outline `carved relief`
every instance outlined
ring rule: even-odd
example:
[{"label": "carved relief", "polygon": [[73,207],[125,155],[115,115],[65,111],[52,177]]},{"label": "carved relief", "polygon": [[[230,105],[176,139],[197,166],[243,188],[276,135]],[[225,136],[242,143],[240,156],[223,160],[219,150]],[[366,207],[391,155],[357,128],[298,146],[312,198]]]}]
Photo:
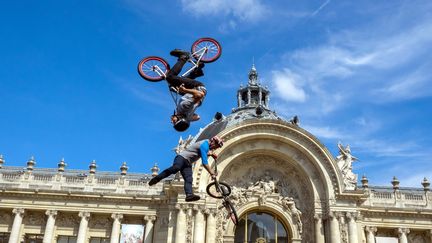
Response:
[{"label": "carved relief", "polygon": [[89,226],[92,228],[104,229],[111,228],[112,226],[112,220],[111,216],[105,215],[92,215],[89,221]]},{"label": "carved relief", "polygon": [[[302,212],[302,214],[294,215],[294,221],[300,232],[313,232],[314,228],[313,212],[314,208],[313,195],[308,186],[309,182],[305,182],[306,176],[301,174],[293,165],[288,162],[270,156],[262,155],[257,155],[246,157],[233,162],[224,169],[220,179],[232,185],[232,191],[231,198],[236,207],[240,206],[252,200],[256,200],[261,205],[267,204],[268,199],[268,195],[279,195],[292,201],[294,205],[299,205],[298,212]],[[294,160],[303,160],[303,163],[307,163],[301,155],[293,149],[289,149]],[[313,234],[305,234],[303,238],[303,242],[313,242]],[[218,227],[221,228],[225,227],[223,217],[225,216],[219,215],[221,221]]]},{"label": "carved relief", "polygon": [[9,225],[12,221],[12,219],[10,213],[5,211],[0,211],[0,224],[4,224]]},{"label": "carved relief", "polygon": [[44,226],[46,223],[46,217],[44,213],[45,212],[33,212],[29,211],[31,212],[27,212],[25,217],[24,218],[24,224],[29,225],[40,226]]},{"label": "carved relief", "polygon": [[428,243],[427,237],[428,237],[426,232],[412,232],[407,235],[408,239],[408,242],[413,243]]},{"label": "carved relief", "polygon": [[73,214],[68,214],[60,213],[57,217],[56,221],[56,225],[60,226],[61,227],[74,227],[78,225],[79,225],[79,218]]}]

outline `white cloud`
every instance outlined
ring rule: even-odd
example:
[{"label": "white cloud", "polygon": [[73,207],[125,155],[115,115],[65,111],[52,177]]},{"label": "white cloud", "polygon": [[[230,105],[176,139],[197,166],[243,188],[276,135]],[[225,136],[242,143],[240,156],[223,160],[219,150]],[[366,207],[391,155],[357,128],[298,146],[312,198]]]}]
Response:
[{"label": "white cloud", "polygon": [[272,80],[275,86],[275,89],[279,97],[286,101],[304,102],[306,100],[306,96],[305,92],[301,86],[301,78],[297,75],[292,72],[288,69],[284,69],[281,71],[272,71]]},{"label": "white cloud", "polygon": [[215,16],[219,15],[224,16],[231,16],[238,20],[245,21],[254,21],[259,20],[264,17],[268,10],[268,8],[258,0],[233,0],[229,1],[223,0],[182,0],[183,10],[197,16],[208,16],[210,15]]},{"label": "white cloud", "polygon": [[303,128],[315,136],[319,137],[320,138],[335,139],[339,140],[344,138],[346,136],[345,135],[341,133],[341,131],[332,127],[327,127],[329,126],[323,127],[319,127],[307,125],[301,127],[303,127]]},{"label": "white cloud", "polygon": [[263,20],[270,12],[270,8],[262,3],[261,0],[233,0],[229,1],[223,0],[181,0],[183,11],[196,17],[204,18],[205,17],[214,17],[216,16],[225,18],[220,23],[218,29],[220,33],[227,33],[236,30],[238,25],[242,25],[245,23],[254,23]]},{"label": "white cloud", "polygon": [[311,16],[315,16],[316,15],[326,6],[330,3],[330,0],[326,0],[323,4],[319,6],[319,8],[314,11],[311,15]]}]

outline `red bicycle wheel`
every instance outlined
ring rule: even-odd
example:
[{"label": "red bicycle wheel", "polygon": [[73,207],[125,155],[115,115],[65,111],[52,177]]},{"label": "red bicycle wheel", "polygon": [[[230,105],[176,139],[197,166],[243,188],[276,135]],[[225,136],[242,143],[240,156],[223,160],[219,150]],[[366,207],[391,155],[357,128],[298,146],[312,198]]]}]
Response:
[{"label": "red bicycle wheel", "polygon": [[201,38],[196,41],[192,44],[191,51],[193,57],[197,60],[199,60],[204,63],[210,63],[216,61],[220,56],[222,52],[222,48],[220,44],[215,39],[206,37],[207,38]]},{"label": "red bicycle wheel", "polygon": [[138,72],[141,77],[149,81],[153,82],[157,82],[165,79],[166,75],[166,74],[170,69],[170,67],[168,63],[162,58],[154,56],[144,58],[139,62],[138,67]]}]

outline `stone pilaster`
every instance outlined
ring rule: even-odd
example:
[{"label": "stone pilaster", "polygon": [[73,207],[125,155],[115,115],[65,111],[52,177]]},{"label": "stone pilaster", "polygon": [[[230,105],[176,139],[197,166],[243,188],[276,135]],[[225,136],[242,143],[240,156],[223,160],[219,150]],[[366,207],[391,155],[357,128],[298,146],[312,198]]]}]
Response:
[{"label": "stone pilaster", "polygon": [[153,233],[154,223],[156,219],[156,216],[154,215],[146,215],[145,217],[144,215],[145,227],[145,232],[144,239],[144,243],[152,243],[153,241]]},{"label": "stone pilaster", "polygon": [[193,242],[205,242],[205,229],[204,206],[198,205],[194,205],[195,217],[194,229],[193,238]]},{"label": "stone pilaster", "polygon": [[185,243],[186,241],[186,226],[187,228],[186,213],[187,208],[186,206],[181,204],[177,204],[176,207],[177,211],[178,209],[176,226],[175,237],[175,242],[178,243]]},{"label": "stone pilaster", "polygon": [[331,212],[329,213],[330,225],[330,242],[335,243],[339,243],[341,242],[339,220],[339,213],[335,212]]},{"label": "stone pilaster", "polygon": [[359,243],[358,236],[358,232],[356,220],[357,218],[357,213],[351,212],[347,212],[346,216],[348,220],[348,233],[349,243]]},{"label": "stone pilaster", "polygon": [[375,227],[370,226],[366,226],[365,228],[366,234],[366,243],[375,243],[375,233],[377,232],[377,228]]},{"label": "stone pilaster", "polygon": [[325,243],[324,226],[323,228],[322,220],[322,216],[321,214],[317,214],[314,216],[315,222],[315,242],[318,243]]},{"label": "stone pilaster", "polygon": [[121,223],[122,218],[123,220],[123,214],[113,213],[111,216],[112,220],[113,218],[112,230],[111,234],[110,243],[117,243],[119,242]]},{"label": "stone pilaster", "polygon": [[407,234],[411,233],[409,232],[411,231],[407,228],[398,228],[397,231],[399,239],[399,243],[408,243]]},{"label": "stone pilaster", "polygon": [[15,215],[13,223],[12,228],[9,239],[9,243],[18,243],[20,238],[20,233],[21,229],[22,221],[24,214],[25,210],[22,208],[16,208],[12,211]]},{"label": "stone pilaster", "polygon": [[90,217],[90,213],[88,212],[82,211],[84,212],[79,212],[79,217],[81,217],[77,239],[77,243],[86,243],[87,238],[88,222]]},{"label": "stone pilaster", "polygon": [[215,209],[207,209],[206,208],[205,213],[207,216],[206,238],[206,243],[215,243],[216,241],[216,233],[217,225],[216,216],[217,210]]},{"label": "stone pilaster", "polygon": [[54,230],[56,215],[57,217],[57,211],[55,210],[47,210],[45,214],[48,216],[45,229],[44,237],[43,239],[43,243],[52,243]]}]

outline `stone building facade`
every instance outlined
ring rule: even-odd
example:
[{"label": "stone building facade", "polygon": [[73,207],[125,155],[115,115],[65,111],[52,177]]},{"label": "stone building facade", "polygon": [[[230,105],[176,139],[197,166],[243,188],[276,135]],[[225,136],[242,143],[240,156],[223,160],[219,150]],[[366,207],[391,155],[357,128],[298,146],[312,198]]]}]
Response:
[{"label": "stone building facade", "polygon": [[44,169],[35,167],[35,160],[31,157],[25,168],[5,166],[4,158],[0,157],[0,242],[88,243],[119,242],[123,230],[128,225],[142,226],[143,243],[253,242],[262,243],[358,243],[389,242],[432,243],[432,194],[429,190],[429,182],[425,179],[420,188],[400,188],[398,179],[394,178],[391,187],[369,186],[366,176],[359,178],[352,172],[352,162],[356,160],[347,145],[338,144],[339,154],[335,156],[313,135],[300,127],[297,118],[287,121],[280,118],[269,107],[270,90],[260,84],[256,68],[252,67],[247,85],[239,89],[237,95],[237,107],[227,116],[219,117],[205,127],[195,136],[178,142],[177,153],[191,142],[208,138],[218,133],[225,141],[225,146],[219,150],[218,168],[220,180],[232,185],[231,197],[241,221],[237,227],[228,219],[220,201],[206,195],[206,187],[211,179],[199,163],[194,170],[194,190],[201,196],[201,200],[191,203],[184,202],[183,182],[179,176],[172,177],[152,187],[147,186],[147,181],[159,171],[156,165],[150,174],[140,174],[128,173],[126,164],[121,165],[119,173],[97,171],[96,161],[91,163],[88,171],[68,170],[64,161],[59,161],[57,169]]}]

